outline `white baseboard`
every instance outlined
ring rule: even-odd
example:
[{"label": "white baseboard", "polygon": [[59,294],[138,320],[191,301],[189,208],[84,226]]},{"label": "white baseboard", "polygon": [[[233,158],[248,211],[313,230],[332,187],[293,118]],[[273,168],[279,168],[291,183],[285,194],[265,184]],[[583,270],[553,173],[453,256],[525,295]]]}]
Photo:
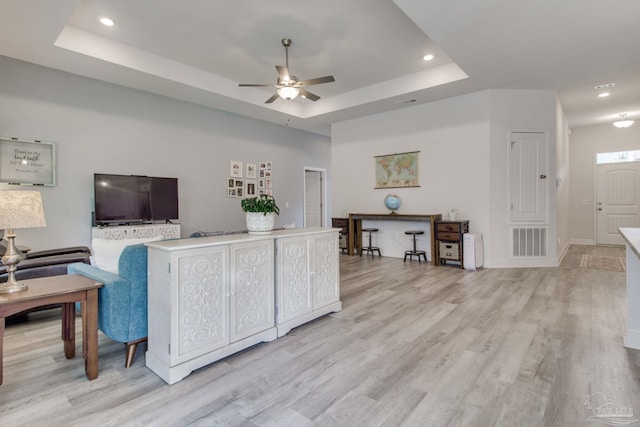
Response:
[{"label": "white baseboard", "polygon": [[570,246],[571,246],[571,242],[567,242],[560,252],[560,253],[557,260],[558,267],[560,265]]},{"label": "white baseboard", "polygon": [[569,242],[569,244],[581,245],[591,245],[591,246],[595,245],[595,241],[592,239],[570,239]]}]

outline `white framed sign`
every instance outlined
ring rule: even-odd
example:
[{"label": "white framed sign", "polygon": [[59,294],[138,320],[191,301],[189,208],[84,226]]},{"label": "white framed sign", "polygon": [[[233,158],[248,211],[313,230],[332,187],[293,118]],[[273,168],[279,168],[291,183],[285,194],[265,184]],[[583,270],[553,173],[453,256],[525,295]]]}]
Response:
[{"label": "white framed sign", "polygon": [[52,186],[56,186],[55,171],[55,146],[53,143],[0,137],[0,182],[14,184]]}]

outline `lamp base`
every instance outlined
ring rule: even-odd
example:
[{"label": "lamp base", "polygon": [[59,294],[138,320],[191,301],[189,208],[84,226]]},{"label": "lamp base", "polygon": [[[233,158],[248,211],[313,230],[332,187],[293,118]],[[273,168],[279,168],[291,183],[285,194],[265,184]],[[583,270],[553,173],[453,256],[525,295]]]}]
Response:
[{"label": "lamp base", "polygon": [[15,246],[14,240],[15,236],[13,229],[8,229],[4,236],[7,240],[7,249],[5,254],[2,258],[2,263],[6,266],[6,270],[8,274],[7,281],[8,282],[0,284],[0,294],[14,293],[27,290],[29,288],[26,284],[16,282],[15,273],[17,269],[16,265],[20,262],[20,253]]},{"label": "lamp base", "polygon": [[5,294],[18,292],[27,290],[28,288],[27,284],[21,283],[2,283],[4,284],[0,284],[0,294]]}]

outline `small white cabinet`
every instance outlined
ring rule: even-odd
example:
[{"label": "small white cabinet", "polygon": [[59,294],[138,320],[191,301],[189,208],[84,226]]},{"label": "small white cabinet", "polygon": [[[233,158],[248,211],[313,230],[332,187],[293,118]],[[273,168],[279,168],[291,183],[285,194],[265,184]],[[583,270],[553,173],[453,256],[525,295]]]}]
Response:
[{"label": "small white cabinet", "polygon": [[276,231],[269,235],[254,236],[243,234],[163,241],[146,243],[148,250],[148,350],[146,354],[146,365],[169,384],[180,381],[194,370],[263,341],[270,341],[285,334],[294,327],[333,311],[340,311],[338,234],[336,229],[311,228]]},{"label": "small white cabinet", "polygon": [[330,230],[326,231],[304,236],[282,237],[276,239],[277,251],[277,277],[276,281],[277,309],[276,323],[279,337],[289,332],[293,328],[328,313],[342,310],[339,292],[339,267],[338,234]]}]

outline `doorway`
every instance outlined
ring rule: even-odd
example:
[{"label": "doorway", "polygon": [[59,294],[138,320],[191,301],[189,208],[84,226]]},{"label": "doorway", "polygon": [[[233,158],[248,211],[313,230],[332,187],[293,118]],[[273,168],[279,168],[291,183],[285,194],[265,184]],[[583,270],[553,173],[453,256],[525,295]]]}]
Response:
[{"label": "doorway", "polygon": [[326,214],[325,210],[326,202],[326,195],[325,180],[326,170],[317,168],[305,167],[304,170],[304,227],[324,227],[326,224]]},{"label": "doorway", "polygon": [[621,227],[640,227],[640,162],[636,160],[628,161],[597,164],[596,182],[596,244],[615,245],[624,245],[624,240],[617,229]]}]

